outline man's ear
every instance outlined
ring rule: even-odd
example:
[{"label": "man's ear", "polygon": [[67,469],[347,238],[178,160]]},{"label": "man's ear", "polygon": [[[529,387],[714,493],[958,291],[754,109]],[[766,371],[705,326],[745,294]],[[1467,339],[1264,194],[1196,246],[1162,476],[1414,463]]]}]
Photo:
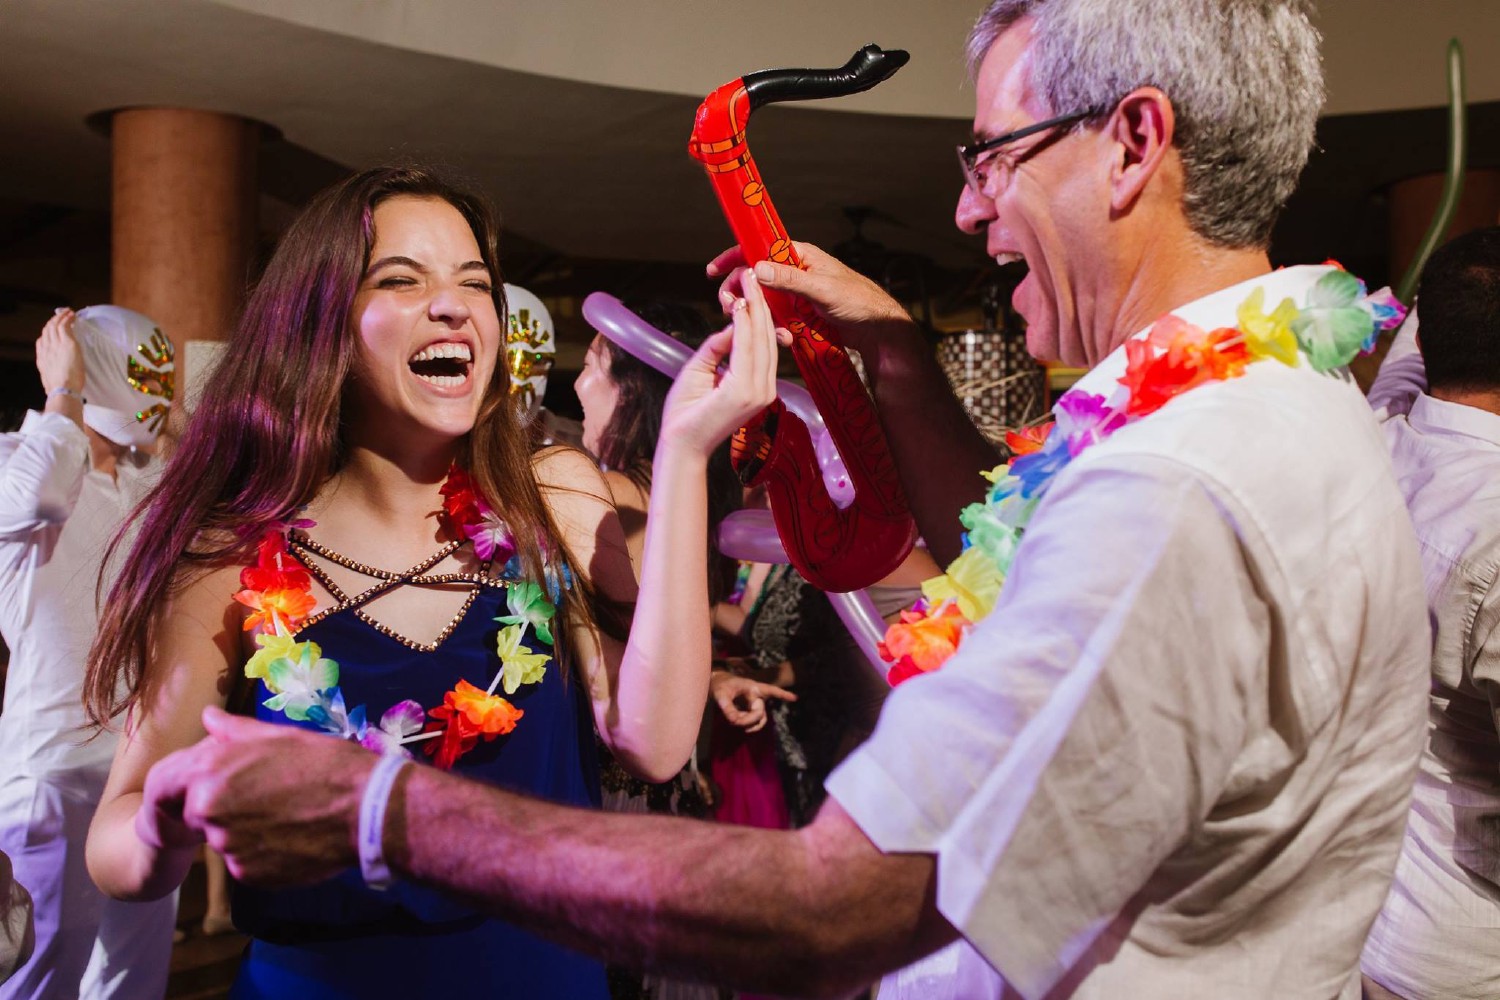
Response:
[{"label": "man's ear", "polygon": [[1161,167],[1172,148],[1175,131],[1175,112],[1169,98],[1156,87],[1141,87],[1127,94],[1117,105],[1105,127],[1106,134],[1115,142],[1118,158],[1111,171],[1111,208],[1117,215],[1129,211]]}]

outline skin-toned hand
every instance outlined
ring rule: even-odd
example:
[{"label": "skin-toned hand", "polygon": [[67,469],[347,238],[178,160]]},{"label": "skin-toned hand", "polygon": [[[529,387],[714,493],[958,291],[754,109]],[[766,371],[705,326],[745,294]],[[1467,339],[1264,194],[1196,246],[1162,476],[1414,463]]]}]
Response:
[{"label": "skin-toned hand", "polygon": [[[737,428],[776,398],[777,332],[758,282],[752,278],[742,283],[744,296],[730,305],[731,325],[708,338],[681,370],[668,396],[663,412],[662,437],[707,455]],[[729,366],[720,372],[720,363],[727,357]]]},{"label": "skin-toned hand", "polygon": [[719,291],[720,302],[727,312],[742,293],[745,275],[753,273],[764,287],[802,296],[811,302],[855,350],[867,351],[876,339],[896,331],[911,334],[916,332],[915,324],[905,310],[875,282],[851,269],[815,245],[795,241],[794,246],[803,263],[803,269],[761,260],[752,271],[746,268],[743,253],[737,245],[723,252],[706,266],[709,277],[725,276]]},{"label": "skin-toned hand", "polygon": [[747,733],[759,732],[768,722],[766,699],[776,698],[786,701],[797,701],[797,696],[792,692],[780,687],[739,676],[729,672],[715,670],[711,676],[710,691],[726,720]]},{"label": "skin-toned hand", "polygon": [[36,363],[44,390],[48,392],[58,388],[64,388],[81,393],[84,387],[85,375],[82,351],[73,332],[76,315],[71,309],[59,308],[45,325],[36,345]]},{"label": "skin-toned hand", "polygon": [[[84,430],[81,394],[85,383],[85,373],[82,350],[73,332],[76,314],[68,308],[59,308],[43,328],[36,345],[36,364],[46,396],[44,412],[60,415],[72,421],[80,430]],[[53,390],[66,387],[71,392],[53,394]]]},{"label": "skin-toned hand", "polygon": [[[201,717],[209,736],[195,745],[162,758],[149,772],[136,826],[143,838],[155,827],[166,837],[178,837],[186,827],[222,855],[233,877],[248,884],[286,885],[316,882],[356,864],[357,815],[362,791],[377,757],[357,744],[297,729],[236,717],[210,706]],[[301,761],[317,761],[314,767],[302,767]]]}]

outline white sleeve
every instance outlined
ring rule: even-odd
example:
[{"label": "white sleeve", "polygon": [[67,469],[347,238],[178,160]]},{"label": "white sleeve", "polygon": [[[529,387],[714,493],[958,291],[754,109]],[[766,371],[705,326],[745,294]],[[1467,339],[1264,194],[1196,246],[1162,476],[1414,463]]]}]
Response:
[{"label": "white sleeve", "polygon": [[6,980],[29,959],[34,948],[34,919],[32,898],[25,888],[14,881],[11,861],[0,851],[0,984]]},{"label": "white sleeve", "polygon": [[24,537],[43,525],[65,522],[76,504],[89,463],[88,439],[73,421],[61,415],[29,412],[20,432],[0,436],[0,540]]},{"label": "white sleeve", "polygon": [[1367,396],[1368,402],[1381,420],[1407,414],[1417,396],[1427,389],[1425,365],[1416,341],[1418,325],[1417,310],[1413,309],[1401,327],[1383,361]]},{"label": "white sleeve", "polygon": [[1213,807],[1245,741],[1249,713],[1243,700],[1266,686],[1270,621],[1230,516],[1195,476],[1169,458],[1113,455],[1064,472],[1028,530],[1000,602],[940,672],[911,680],[891,694],[874,736],[829,778],[828,790],[883,851],[936,854],[938,908],[1016,991],[1029,998],[1045,996]]}]

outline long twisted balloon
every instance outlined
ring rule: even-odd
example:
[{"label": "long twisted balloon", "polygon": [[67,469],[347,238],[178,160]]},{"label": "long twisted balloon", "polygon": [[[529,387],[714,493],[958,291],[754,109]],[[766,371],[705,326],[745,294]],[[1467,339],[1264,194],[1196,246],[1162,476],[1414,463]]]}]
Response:
[{"label": "long twisted balloon", "polygon": [[[807,581],[828,592],[845,592],[870,586],[896,569],[913,547],[917,532],[872,403],[835,334],[806,300],[770,288],[764,291],[776,323],[792,332],[792,354],[854,484],[853,502],[841,508],[828,493],[806,424],[778,400],[735,434],[733,456],[742,480],[752,485],[766,485],[775,522],[790,561]],[[842,96],[871,88],[898,70],[909,58],[904,51],[883,51],[872,45],[861,49],[845,66],[834,70],[773,70],[750,74],[719,87],[702,102],[696,116],[688,152],[703,164],[748,264],[764,260],[801,267],[801,262],[767,192],[747,144],[746,127],[752,110],[768,103]]]}]

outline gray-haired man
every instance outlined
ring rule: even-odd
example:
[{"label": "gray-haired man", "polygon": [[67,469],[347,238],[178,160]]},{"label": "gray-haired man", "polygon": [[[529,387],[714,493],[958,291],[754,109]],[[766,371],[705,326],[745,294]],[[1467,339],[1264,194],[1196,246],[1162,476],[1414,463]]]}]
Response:
[{"label": "gray-haired man", "polygon": [[[1033,516],[999,602],[939,673],[906,684],[889,699],[878,733],[830,779],[831,801],[807,830],[777,833],[568,811],[408,766],[390,799],[381,845],[399,873],[464,894],[503,916],[610,959],[785,993],[836,994],[902,966],[881,997],[1357,997],[1360,945],[1388,887],[1421,738],[1427,637],[1416,548],[1376,425],[1356,390],[1300,365],[1280,301],[1300,311],[1330,268],[1270,269],[1264,247],[1309,151],[1323,87],[1306,3],[1295,0],[998,0],[982,17],[970,42],[977,66],[976,143],[961,150],[965,179],[956,218],[1000,263],[1024,257],[1031,271],[1015,295],[1034,353],[1092,367],[1083,389],[1110,398],[1130,361],[1141,398],[1183,372],[1169,366],[1147,379],[1122,345],[1171,313],[1161,332],[1242,327],[1217,339],[1225,359],[1254,346],[1286,355],[1183,393],[1071,460]],[[246,878],[310,879],[354,861],[355,812],[373,763],[359,748],[217,715],[204,720],[214,739],[162,763],[146,789],[155,822],[186,822],[207,834]],[[809,247],[807,272],[760,264],[762,283],[808,295],[862,352],[922,531],[940,557],[958,552],[957,510],[976,498],[995,455],[968,425],[907,316],[877,289]],[[296,816],[270,817],[260,804],[294,798]],[[269,760],[299,760],[294,776]]]}]

